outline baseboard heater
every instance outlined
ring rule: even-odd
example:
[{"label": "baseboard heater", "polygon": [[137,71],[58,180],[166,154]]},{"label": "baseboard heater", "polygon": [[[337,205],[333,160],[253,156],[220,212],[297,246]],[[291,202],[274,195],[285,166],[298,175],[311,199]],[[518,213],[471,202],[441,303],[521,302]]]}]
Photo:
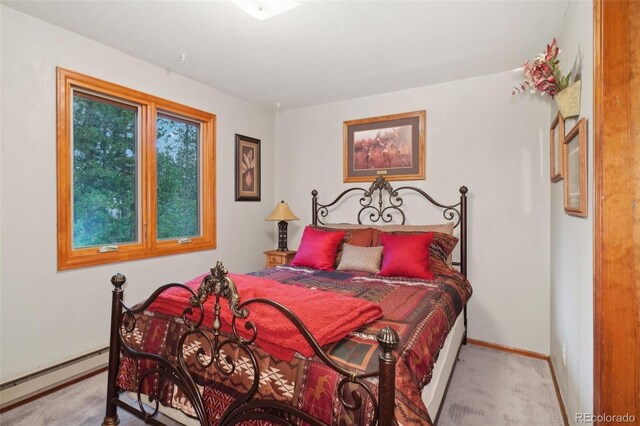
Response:
[{"label": "baseboard heater", "polygon": [[56,387],[63,385],[78,378],[105,367],[108,363],[108,359],[109,347],[105,347],[60,363],[19,377],[0,384],[0,410],[4,411],[4,409]]}]

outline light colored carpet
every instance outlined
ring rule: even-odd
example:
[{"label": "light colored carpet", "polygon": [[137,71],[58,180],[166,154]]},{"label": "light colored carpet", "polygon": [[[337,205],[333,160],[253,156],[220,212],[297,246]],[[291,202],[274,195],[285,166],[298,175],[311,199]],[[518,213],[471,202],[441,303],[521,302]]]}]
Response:
[{"label": "light colored carpet", "polygon": [[451,381],[449,389],[439,415],[438,426],[464,425],[473,426],[493,425],[510,426],[562,426],[564,423],[554,386],[549,366],[547,361],[494,350],[472,345],[463,346]]},{"label": "light colored carpet", "polygon": [[[563,422],[548,365],[545,361],[502,352],[471,345],[461,347],[460,357],[438,420],[438,426],[462,425],[479,426],[485,425],[500,426],[522,425],[561,426]],[[9,411],[0,415],[1,426],[100,425],[104,416],[106,384],[106,372]],[[144,422],[119,409],[120,425],[125,426],[143,425]]]},{"label": "light colored carpet", "polygon": [[[107,373],[105,372],[11,410],[0,415],[0,425],[5,426],[72,426],[87,425],[96,426],[101,425],[105,415],[107,380]],[[145,425],[144,421],[119,408],[118,415],[120,419],[119,426],[134,426]],[[158,419],[170,425],[179,425],[159,413]],[[128,403],[134,401],[129,399]]]}]

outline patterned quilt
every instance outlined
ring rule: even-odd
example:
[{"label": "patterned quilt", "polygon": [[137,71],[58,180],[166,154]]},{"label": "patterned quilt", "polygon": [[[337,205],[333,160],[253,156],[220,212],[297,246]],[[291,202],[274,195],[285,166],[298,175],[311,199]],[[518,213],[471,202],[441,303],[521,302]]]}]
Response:
[{"label": "patterned quilt", "polygon": [[[400,425],[419,425],[432,424],[420,394],[421,390],[431,379],[432,369],[447,335],[471,294],[471,287],[465,278],[442,262],[434,261],[430,267],[435,273],[435,279],[427,281],[336,271],[322,271],[299,267],[282,266],[253,273],[288,285],[331,291],[380,303],[384,314],[382,318],[355,331],[340,341],[325,348],[332,358],[350,370],[368,372],[377,371],[379,349],[375,336],[382,327],[390,326],[398,332],[400,339],[396,369],[396,422]],[[257,396],[286,402],[307,412],[332,425],[370,425],[373,417],[373,406],[367,397],[358,411],[345,410],[338,398],[337,384],[341,377],[315,357],[307,358],[297,354],[292,361],[284,361],[270,356],[257,346],[253,352],[257,356],[261,378]],[[206,370],[199,367],[195,359],[196,352],[204,343],[192,335],[185,343],[185,353],[188,365],[203,393],[209,424],[216,425],[228,405],[238,395],[247,391],[253,380],[253,370],[248,358],[242,351],[226,346],[223,353],[236,360],[236,371],[227,379],[212,367]],[[169,359],[176,359],[179,336],[187,329],[181,318],[146,311],[138,317],[134,331],[124,335],[128,343],[137,349],[160,354]],[[193,410],[183,394],[172,384],[161,377],[149,375],[142,385],[142,393],[156,395],[161,403],[193,415]],[[147,360],[135,360],[123,355],[118,376],[118,386],[127,391],[138,391],[138,379],[147,369],[155,367],[155,363]],[[353,384],[343,387],[344,398],[349,400]],[[377,393],[377,382],[375,378],[368,382],[373,391]]]}]

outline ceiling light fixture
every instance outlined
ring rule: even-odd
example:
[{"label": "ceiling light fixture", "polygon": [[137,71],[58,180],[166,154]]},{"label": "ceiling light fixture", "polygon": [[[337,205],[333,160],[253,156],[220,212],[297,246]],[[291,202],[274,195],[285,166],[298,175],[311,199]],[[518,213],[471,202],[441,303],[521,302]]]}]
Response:
[{"label": "ceiling light fixture", "polygon": [[248,14],[259,20],[265,20],[285,12],[301,4],[297,1],[293,0],[233,0],[234,4]]}]

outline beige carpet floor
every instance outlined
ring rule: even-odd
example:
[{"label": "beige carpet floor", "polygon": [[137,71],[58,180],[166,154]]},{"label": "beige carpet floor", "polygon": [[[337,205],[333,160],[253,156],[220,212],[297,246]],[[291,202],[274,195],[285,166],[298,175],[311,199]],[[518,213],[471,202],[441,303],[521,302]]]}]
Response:
[{"label": "beige carpet floor", "polygon": [[494,350],[468,344],[462,348],[446,397],[438,417],[438,426],[480,426],[489,425],[512,426],[562,426],[564,422],[547,361]]},{"label": "beige carpet floor", "polygon": [[[458,363],[438,419],[438,426],[464,425],[475,426],[514,426],[518,425],[563,426],[563,421],[548,365],[545,361],[493,350],[471,345],[462,346]],[[106,372],[4,413],[0,415],[0,426],[51,426],[100,425],[104,416],[106,381]],[[145,423],[120,409],[120,425],[125,426],[141,425]]]}]

